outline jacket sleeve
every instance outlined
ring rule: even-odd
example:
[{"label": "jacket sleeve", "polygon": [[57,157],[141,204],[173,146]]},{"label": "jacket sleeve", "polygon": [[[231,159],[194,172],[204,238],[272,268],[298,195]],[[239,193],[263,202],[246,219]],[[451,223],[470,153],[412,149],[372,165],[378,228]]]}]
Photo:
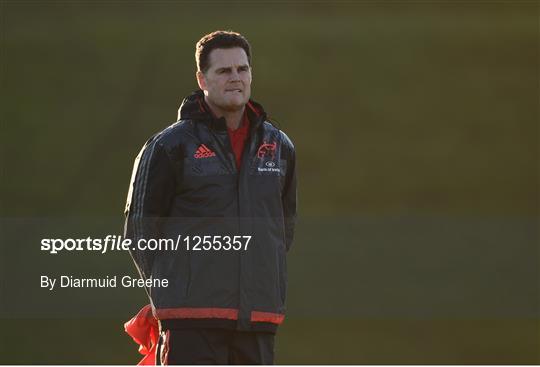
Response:
[{"label": "jacket sleeve", "polygon": [[285,233],[285,241],[287,252],[291,248],[294,237],[297,214],[297,185],[296,162],[296,157],[294,145],[287,136],[283,133],[285,141],[285,146],[288,152],[287,157],[287,169],[284,187],[282,193],[282,203],[284,215]]},{"label": "jacket sleeve", "polygon": [[143,251],[136,247],[137,242],[142,239],[148,240],[152,238],[158,239],[161,235],[160,225],[164,217],[168,216],[175,189],[175,174],[172,162],[161,144],[153,138],[148,141],[135,159],[125,210],[125,216],[124,237],[132,240],[130,253],[142,278],[146,280],[152,275],[152,266],[155,252],[147,250]]}]

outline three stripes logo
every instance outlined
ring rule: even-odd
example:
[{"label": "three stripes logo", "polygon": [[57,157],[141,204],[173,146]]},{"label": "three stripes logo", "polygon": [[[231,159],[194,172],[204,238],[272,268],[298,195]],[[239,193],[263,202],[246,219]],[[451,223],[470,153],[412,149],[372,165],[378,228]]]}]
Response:
[{"label": "three stripes logo", "polygon": [[205,144],[201,144],[198,148],[194,155],[194,157],[198,159],[203,158],[207,158],[216,156],[215,152],[214,152],[208,148]]}]

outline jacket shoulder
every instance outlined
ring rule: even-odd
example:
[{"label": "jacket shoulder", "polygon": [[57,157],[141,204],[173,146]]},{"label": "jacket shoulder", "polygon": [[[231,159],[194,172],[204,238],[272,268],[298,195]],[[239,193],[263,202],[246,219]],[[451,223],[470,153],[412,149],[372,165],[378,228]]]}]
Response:
[{"label": "jacket shoulder", "polygon": [[149,139],[166,148],[171,148],[181,143],[185,135],[189,134],[191,130],[192,126],[192,120],[179,120],[154,135]]},{"label": "jacket shoulder", "polygon": [[169,157],[178,157],[179,152],[181,152],[180,148],[185,140],[185,137],[191,134],[192,128],[192,120],[179,120],[153,135],[147,140],[139,154],[140,157],[146,151],[162,151],[168,153]]},{"label": "jacket shoulder", "polygon": [[284,145],[288,146],[289,149],[294,150],[294,145],[292,141],[284,131],[280,130],[279,131]]},{"label": "jacket shoulder", "polygon": [[286,133],[271,123],[267,121],[266,120],[263,124],[265,129],[279,137],[279,138],[282,142],[282,144],[289,148],[289,149],[294,150],[294,145],[292,141]]}]

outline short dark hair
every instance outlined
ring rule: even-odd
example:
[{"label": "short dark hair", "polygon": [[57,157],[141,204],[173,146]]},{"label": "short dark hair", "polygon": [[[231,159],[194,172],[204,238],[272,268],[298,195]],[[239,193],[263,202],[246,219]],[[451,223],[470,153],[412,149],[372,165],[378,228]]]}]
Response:
[{"label": "short dark hair", "polygon": [[246,38],[239,33],[231,31],[224,31],[218,30],[204,36],[196,43],[195,57],[198,71],[206,72],[209,67],[209,56],[212,50],[220,48],[225,49],[240,47],[244,50],[247,56],[249,65],[251,66],[251,47]]}]

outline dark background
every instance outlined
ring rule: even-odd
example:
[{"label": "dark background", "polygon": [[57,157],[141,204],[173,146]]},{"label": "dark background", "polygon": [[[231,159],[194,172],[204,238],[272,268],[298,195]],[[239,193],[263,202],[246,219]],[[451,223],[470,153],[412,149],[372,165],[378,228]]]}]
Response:
[{"label": "dark background", "polygon": [[147,302],[143,290],[66,290],[52,294],[39,288],[39,274],[54,273],[79,275],[136,274],[130,258],[126,253],[45,255],[38,250],[40,237],[121,234],[122,214],[134,157],[148,137],[173,122],[181,99],[195,89],[194,45],[201,36],[219,28],[242,32],[253,46],[253,98],[261,103],[295,143],[298,156],[300,215],[296,240],[289,257],[288,315],[277,337],[276,362],[283,364],[407,364],[540,363],[539,214],[538,140],[539,136],[539,2],[255,2],[66,2],[1,1],[1,54],[2,218],[0,363],[135,364],[140,356],[121,326]]}]

